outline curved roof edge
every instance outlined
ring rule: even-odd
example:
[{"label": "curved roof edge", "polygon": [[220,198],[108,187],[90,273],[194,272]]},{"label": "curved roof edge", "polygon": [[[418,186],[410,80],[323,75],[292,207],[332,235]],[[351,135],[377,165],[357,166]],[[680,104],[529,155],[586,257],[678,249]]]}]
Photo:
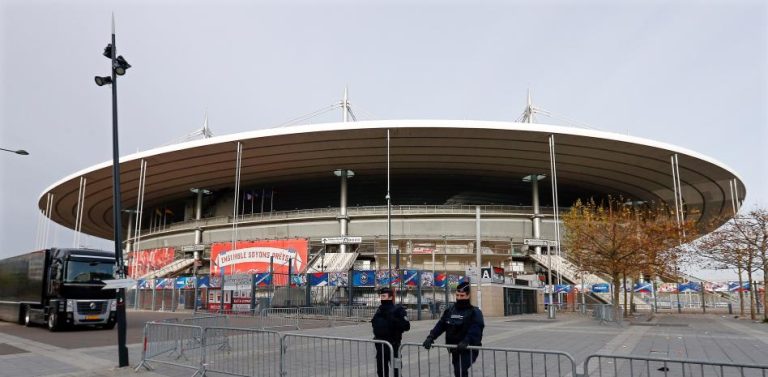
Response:
[{"label": "curved roof edge", "polygon": [[[434,128],[465,128],[536,132],[547,134],[561,134],[597,138],[643,145],[689,156],[712,164],[729,172],[740,181],[744,182],[743,178],[733,169],[727,165],[713,158],[680,146],[639,137],[619,134],[611,132],[564,126],[551,125],[539,123],[526,123],[495,121],[457,120],[376,120],[374,121],[342,122],[315,124],[255,130],[190,141],[151,149],[120,157],[120,164],[160,154],[178,151],[186,149],[226,143],[247,139],[305,133],[362,129]],[[89,167],[68,175],[45,188],[38,198],[38,203],[49,192],[57,186],[77,177],[113,165],[110,160]],[[746,186],[743,196],[746,197]]]}]

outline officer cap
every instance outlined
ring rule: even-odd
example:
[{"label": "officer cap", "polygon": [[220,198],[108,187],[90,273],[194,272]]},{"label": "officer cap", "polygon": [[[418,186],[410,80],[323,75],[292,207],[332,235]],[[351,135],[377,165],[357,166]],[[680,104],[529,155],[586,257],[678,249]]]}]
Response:
[{"label": "officer cap", "polygon": [[457,292],[461,292],[469,294],[470,292],[470,283],[468,282],[463,282],[457,285]]},{"label": "officer cap", "polygon": [[394,292],[392,288],[388,287],[383,287],[379,289],[379,294],[385,294],[394,295]]}]

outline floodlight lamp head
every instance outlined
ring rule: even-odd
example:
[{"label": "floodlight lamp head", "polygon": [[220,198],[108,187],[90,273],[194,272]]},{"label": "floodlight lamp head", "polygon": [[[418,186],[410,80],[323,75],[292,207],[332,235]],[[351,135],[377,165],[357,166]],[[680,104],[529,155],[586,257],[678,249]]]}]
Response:
[{"label": "floodlight lamp head", "polygon": [[112,78],[108,76],[95,76],[95,79],[94,77],[95,82],[98,86],[102,86],[112,84]]},{"label": "floodlight lamp head", "polygon": [[103,55],[104,56],[110,59],[112,59],[112,51],[113,47],[111,43],[107,45],[104,50]]},{"label": "floodlight lamp head", "polygon": [[116,74],[121,76],[125,74],[126,70],[132,66],[121,56],[117,56],[114,69]]}]

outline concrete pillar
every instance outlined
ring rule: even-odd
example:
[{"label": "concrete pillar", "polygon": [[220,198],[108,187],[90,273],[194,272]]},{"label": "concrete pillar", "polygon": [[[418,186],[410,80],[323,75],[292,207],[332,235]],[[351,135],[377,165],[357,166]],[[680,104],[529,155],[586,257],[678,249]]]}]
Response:
[{"label": "concrete pillar", "polygon": [[480,221],[481,217],[480,206],[476,206],[476,270],[477,276],[471,279],[476,279],[477,283],[476,287],[475,294],[477,298],[477,306],[482,309],[482,293],[480,288],[481,266],[482,259],[481,255],[482,251],[481,246],[481,230]]},{"label": "concrete pillar", "polygon": [[134,211],[127,211],[129,216],[128,217],[127,234],[125,240],[126,238],[125,247],[125,251],[123,255],[127,256],[129,252],[133,251],[132,250],[133,241],[132,239],[133,235],[132,233],[134,225],[133,224],[133,219]]},{"label": "concrete pillar", "polygon": [[[532,235],[534,239],[540,239],[540,222],[541,224],[540,213],[539,197],[538,186],[538,174],[531,174],[532,196],[532,202],[534,214],[533,213]],[[541,255],[541,247],[536,245],[535,249],[536,255]]]},{"label": "concrete pillar", "polygon": [[[335,175],[340,177],[340,213],[338,217],[340,225],[340,236],[344,237],[348,235],[348,229],[349,217],[347,214],[347,201],[348,195],[347,184],[348,178],[354,177],[354,172],[346,169],[338,169],[334,171]],[[340,253],[346,253],[347,249],[347,245],[341,243],[340,248]]]},{"label": "concrete pillar", "polygon": [[[195,206],[195,220],[200,220],[202,213],[202,208],[203,190],[198,188]],[[202,230],[198,225],[195,230],[195,245],[202,243]]]}]

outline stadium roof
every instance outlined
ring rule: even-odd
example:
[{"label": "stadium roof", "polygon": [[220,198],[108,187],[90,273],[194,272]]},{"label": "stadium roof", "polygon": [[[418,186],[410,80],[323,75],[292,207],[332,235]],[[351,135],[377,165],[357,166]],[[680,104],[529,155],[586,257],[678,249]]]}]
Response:
[{"label": "stadium roof", "polygon": [[[730,183],[736,179],[739,202],[745,198],[746,190],[741,179],[732,169],[709,157],[683,148],[646,139],[592,130],[532,123],[441,120],[389,120],[321,124],[259,130],[192,141],[132,154],[120,159],[122,208],[135,208],[137,200],[141,159],[147,160],[145,203],[157,202],[169,197],[188,195],[191,187],[212,189],[233,187],[237,142],[243,143],[242,182],[304,182],[327,177],[330,171],[340,168],[353,169],[357,175],[386,175],[386,130],[391,129],[391,174],[444,174],[492,177],[519,181],[520,177],[536,172],[549,174],[550,169],[548,136],[554,135],[556,153],[558,185],[582,187],[585,192],[618,192],[638,200],[674,203],[671,155],[678,154],[683,197],[689,208],[697,208],[702,215],[700,221],[732,216]],[[38,205],[44,211],[48,192],[55,194],[51,220],[74,229],[81,175],[88,178],[82,224],[82,232],[108,239],[112,239],[112,162],[108,161],[79,171],[53,184],[41,194]]]}]

